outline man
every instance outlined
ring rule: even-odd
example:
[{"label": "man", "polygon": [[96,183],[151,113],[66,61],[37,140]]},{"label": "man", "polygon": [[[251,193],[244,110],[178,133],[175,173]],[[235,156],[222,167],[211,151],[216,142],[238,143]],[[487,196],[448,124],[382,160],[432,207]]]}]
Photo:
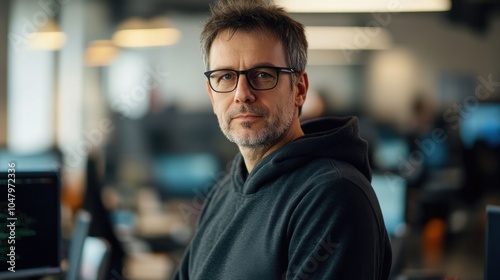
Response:
[{"label": "man", "polygon": [[236,157],[228,175],[211,190],[199,218],[197,230],[176,274],[174,279],[258,279],[388,279],[391,263],[391,249],[378,202],[370,184],[371,173],[367,157],[367,143],[359,137],[357,120],[353,118],[333,118],[320,120],[301,125],[299,121],[300,108],[304,104],[308,88],[308,77],[305,69],[307,57],[307,43],[302,25],[289,17],[283,9],[263,1],[225,1],[216,3],[212,8],[212,15],[204,28],[201,38],[207,72],[207,90],[222,131],[228,139],[238,145],[240,152]]}]

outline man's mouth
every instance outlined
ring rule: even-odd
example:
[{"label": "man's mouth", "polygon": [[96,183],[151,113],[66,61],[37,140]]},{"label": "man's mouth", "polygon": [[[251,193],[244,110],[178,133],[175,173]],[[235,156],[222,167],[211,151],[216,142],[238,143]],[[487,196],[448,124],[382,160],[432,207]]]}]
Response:
[{"label": "man's mouth", "polygon": [[253,114],[239,114],[241,115],[236,115],[233,119],[239,120],[242,121],[251,121],[255,120],[259,118],[261,118],[261,116]]}]

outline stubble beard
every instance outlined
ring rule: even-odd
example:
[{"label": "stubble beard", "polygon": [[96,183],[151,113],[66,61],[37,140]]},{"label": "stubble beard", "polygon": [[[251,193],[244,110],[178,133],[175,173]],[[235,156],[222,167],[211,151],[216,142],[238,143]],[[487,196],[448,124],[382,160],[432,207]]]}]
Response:
[{"label": "stubble beard", "polygon": [[[294,118],[296,107],[295,109],[293,95],[290,95],[285,105],[272,114],[265,108],[251,105],[242,105],[234,108],[229,111],[222,117],[218,118],[220,127],[223,133],[229,140],[237,145],[241,148],[260,149],[265,149],[271,147],[279,141],[289,130]],[[233,122],[233,117],[239,114],[244,114],[247,113],[254,114],[262,117],[264,122],[264,127],[257,129],[252,129],[255,124],[251,121],[246,121],[238,123]]]}]

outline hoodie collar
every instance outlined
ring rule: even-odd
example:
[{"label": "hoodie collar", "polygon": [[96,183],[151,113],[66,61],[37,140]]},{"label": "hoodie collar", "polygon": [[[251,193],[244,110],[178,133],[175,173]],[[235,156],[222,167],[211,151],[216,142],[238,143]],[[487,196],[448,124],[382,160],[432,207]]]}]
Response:
[{"label": "hoodie collar", "polygon": [[242,192],[248,194],[256,192],[263,186],[283,174],[291,172],[302,166],[307,162],[316,158],[329,158],[346,162],[352,165],[356,168],[369,180],[371,179],[371,171],[368,159],[368,145],[366,141],[359,136],[359,123],[357,117],[328,117],[305,122],[301,125],[305,135],[281,147],[264,158],[256,165],[250,174],[248,174],[241,154],[237,155],[233,163],[231,172],[233,182],[238,192]]}]

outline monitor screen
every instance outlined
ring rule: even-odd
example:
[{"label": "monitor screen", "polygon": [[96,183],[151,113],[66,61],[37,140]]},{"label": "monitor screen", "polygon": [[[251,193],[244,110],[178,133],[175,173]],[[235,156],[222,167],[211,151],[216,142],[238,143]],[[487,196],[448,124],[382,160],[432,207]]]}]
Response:
[{"label": "monitor screen", "polygon": [[0,173],[0,227],[0,279],[9,278],[22,278],[49,275],[60,273],[61,248],[60,221],[60,186],[58,173],[54,171],[40,172],[32,172],[17,170],[15,166],[7,166]]},{"label": "monitor screen", "polygon": [[402,161],[408,160],[410,152],[410,147],[405,138],[398,134],[385,131],[384,129],[379,129],[378,135],[375,140],[373,144],[373,163],[375,168],[383,170],[397,170],[400,166]]},{"label": "monitor screen", "polygon": [[156,180],[160,195],[165,196],[194,196],[200,193],[204,193],[215,184],[220,166],[219,161],[216,156],[210,153],[200,152],[198,153],[170,154],[162,154],[157,156],[155,160],[154,174]]},{"label": "monitor screen", "polygon": [[482,141],[491,148],[495,148],[500,146],[500,103],[484,103],[472,108],[461,114],[460,125],[460,135],[462,142],[466,148],[472,148],[478,141]]},{"label": "monitor screen", "polygon": [[372,185],[377,196],[387,230],[390,236],[399,236],[402,234],[406,224],[406,220],[405,216],[406,212],[406,188],[407,184],[405,179],[398,175],[392,174],[388,172],[384,173],[379,173],[375,172],[372,176]]}]

